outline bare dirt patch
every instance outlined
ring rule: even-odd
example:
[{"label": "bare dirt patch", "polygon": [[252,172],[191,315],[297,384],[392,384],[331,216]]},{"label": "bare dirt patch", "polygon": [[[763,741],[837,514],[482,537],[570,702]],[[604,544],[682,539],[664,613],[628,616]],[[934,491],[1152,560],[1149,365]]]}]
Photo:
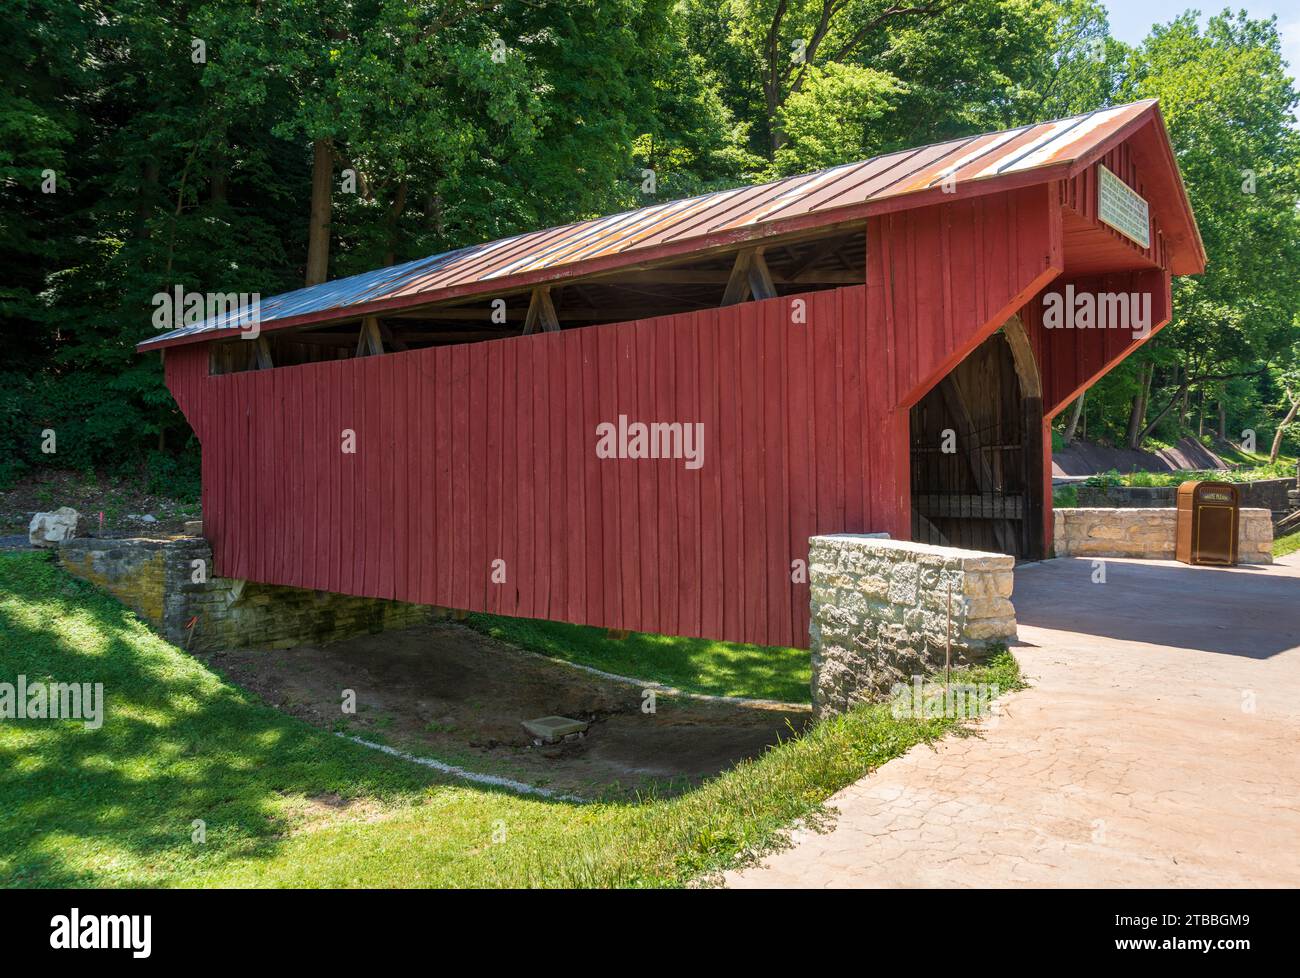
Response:
[{"label": "bare dirt patch", "polygon": [[[453,622],[437,622],[430,625],[362,637],[325,646],[307,646],[285,651],[227,651],[203,656],[210,665],[272,705],[317,726],[351,734],[477,771],[508,776],[539,786],[590,797],[619,797],[649,789],[666,794],[686,789],[801,731],[810,718],[807,710],[780,710],[657,694],[655,713],[642,712],[642,691],[506,645]],[[538,747],[520,725],[522,720],[554,714],[588,721],[591,726],[581,741]],[[340,705],[344,689],[355,690],[357,713],[345,716]]]},{"label": "bare dirt patch", "polygon": [[199,505],[146,492],[138,480],[68,471],[46,470],[23,478],[10,487],[0,490],[0,536],[25,536],[32,517],[36,512],[49,511],[68,505],[79,512],[78,536],[133,536],[145,531],[153,533],[180,533],[185,521],[199,518]]}]

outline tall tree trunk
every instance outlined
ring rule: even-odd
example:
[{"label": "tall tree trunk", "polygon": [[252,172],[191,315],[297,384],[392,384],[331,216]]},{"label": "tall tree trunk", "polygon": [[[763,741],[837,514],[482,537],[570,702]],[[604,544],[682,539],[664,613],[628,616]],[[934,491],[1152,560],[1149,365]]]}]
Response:
[{"label": "tall tree trunk", "polygon": [[1288,397],[1292,402],[1288,412],[1276,429],[1271,448],[1269,459],[1271,464],[1277,461],[1286,427],[1294,420],[1300,408],[1300,393],[1293,397],[1288,391]]},{"label": "tall tree trunk", "polygon": [[148,219],[156,200],[160,174],[160,165],[155,158],[149,157],[144,164],[141,183],[137,191],[135,236],[142,239],[149,237]]},{"label": "tall tree trunk", "polygon": [[396,251],[398,223],[405,208],[408,192],[409,183],[407,178],[403,178],[397,189],[394,199],[387,210],[385,217],[386,250],[385,257],[385,265],[394,265],[397,260]]},{"label": "tall tree trunk", "polygon": [[1071,444],[1075,436],[1083,410],[1086,395],[1086,391],[1080,393],[1074,404],[1070,418],[1064,433],[1063,440],[1066,445]]},{"label": "tall tree trunk", "polygon": [[305,282],[308,286],[324,282],[327,278],[330,241],[330,225],[332,209],[333,155],[332,139],[326,137],[314,140],[310,217]]},{"label": "tall tree trunk", "polygon": [[1133,400],[1127,432],[1126,442],[1128,449],[1136,449],[1140,447],[1143,424],[1146,412],[1150,389],[1154,372],[1154,364],[1146,364],[1142,369],[1140,376],[1140,387]]},{"label": "tall tree trunk", "polygon": [[1224,401],[1221,394],[1218,404],[1218,437],[1221,442],[1226,442],[1226,410]]}]

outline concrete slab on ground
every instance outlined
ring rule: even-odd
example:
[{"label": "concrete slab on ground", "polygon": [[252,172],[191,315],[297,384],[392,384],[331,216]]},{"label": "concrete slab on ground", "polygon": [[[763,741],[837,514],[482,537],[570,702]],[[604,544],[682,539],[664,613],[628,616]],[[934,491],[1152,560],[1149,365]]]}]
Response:
[{"label": "concrete slab on ground", "polygon": [[1145,886],[1300,887],[1300,566],[1300,553],[1272,565],[1219,569],[1168,562],[1108,559],[1105,584],[1093,583],[1094,563],[1085,557],[1047,561],[1017,569],[1015,601],[1020,625],[1016,654],[1032,687],[1005,698],[1003,712],[975,737],[946,739],[933,749],[917,748],[833,796],[838,815],[829,833],[796,832],[795,845],[753,869],[727,875],[727,884],[735,887],[1054,886],[1132,887]]}]

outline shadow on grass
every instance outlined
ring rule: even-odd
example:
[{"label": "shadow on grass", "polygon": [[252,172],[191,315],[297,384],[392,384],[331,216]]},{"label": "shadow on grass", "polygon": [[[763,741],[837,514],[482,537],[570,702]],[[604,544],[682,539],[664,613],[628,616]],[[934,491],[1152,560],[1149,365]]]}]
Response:
[{"label": "shadow on grass", "polygon": [[[0,555],[0,681],[103,683],[105,716],[99,730],[86,729],[81,720],[24,719],[0,722],[0,884],[18,886],[156,885],[215,870],[232,859],[272,857],[292,826],[297,799],[328,796],[385,807],[417,803],[450,782],[442,775],[353,745],[264,706],[152,634],[131,612],[88,585],[65,577],[40,555]],[[206,842],[193,841],[194,819],[205,822]]]}]

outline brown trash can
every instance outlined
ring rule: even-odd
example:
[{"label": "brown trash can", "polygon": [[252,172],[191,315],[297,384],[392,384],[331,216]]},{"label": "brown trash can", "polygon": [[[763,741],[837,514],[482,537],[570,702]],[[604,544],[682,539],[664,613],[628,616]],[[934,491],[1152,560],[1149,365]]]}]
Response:
[{"label": "brown trash can", "polygon": [[1176,539],[1176,560],[1189,564],[1230,566],[1237,564],[1239,527],[1239,488],[1232,483],[1203,481],[1186,481],[1180,485],[1177,494]]}]

